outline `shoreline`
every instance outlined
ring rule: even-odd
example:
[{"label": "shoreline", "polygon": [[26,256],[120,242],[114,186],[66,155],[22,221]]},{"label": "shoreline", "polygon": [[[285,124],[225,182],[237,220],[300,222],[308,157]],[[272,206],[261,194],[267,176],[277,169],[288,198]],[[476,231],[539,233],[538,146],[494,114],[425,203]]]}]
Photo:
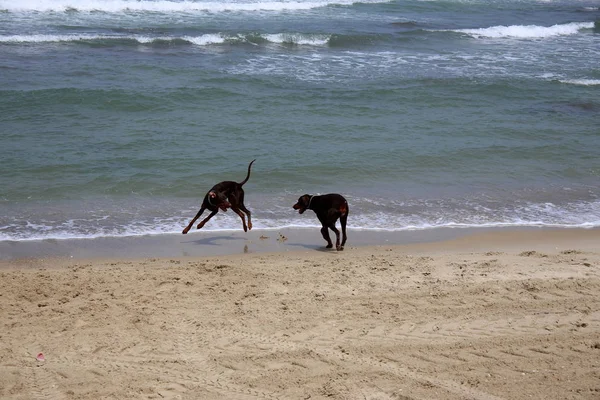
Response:
[{"label": "shoreline", "polygon": [[[239,231],[197,231],[186,235],[176,234],[151,235],[122,237],[107,237],[88,239],[52,239],[25,241],[0,241],[0,259],[5,261],[27,258],[45,258],[52,257],[78,259],[118,258],[128,259],[182,257],[206,257],[261,253],[286,253],[302,251],[336,252],[326,248],[318,228],[282,228],[284,229],[252,230],[246,233]],[[455,242],[467,248],[471,247],[476,248],[484,237],[491,243],[501,241],[506,243],[518,236],[514,244],[537,242],[541,244],[545,241],[544,237],[557,237],[563,240],[586,243],[596,238],[600,244],[600,228],[536,228],[532,227],[512,228],[437,228],[428,230],[408,231],[386,231],[348,230],[348,241],[345,247],[345,252],[368,246],[408,246],[416,249],[424,246],[429,250],[442,249]],[[427,244],[434,244],[433,248],[427,248]],[[334,241],[336,236],[330,232]]]}]

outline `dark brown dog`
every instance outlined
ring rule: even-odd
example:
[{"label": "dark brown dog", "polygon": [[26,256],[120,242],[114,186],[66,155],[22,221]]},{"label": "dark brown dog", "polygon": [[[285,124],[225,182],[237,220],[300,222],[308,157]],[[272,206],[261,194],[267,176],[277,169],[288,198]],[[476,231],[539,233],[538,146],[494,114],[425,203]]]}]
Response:
[{"label": "dark brown dog", "polygon": [[[205,210],[212,211],[207,217],[198,224],[197,229],[201,229],[220,209],[225,212],[229,207],[242,218],[243,228],[245,232],[252,228],[251,217],[251,212],[244,206],[244,192],[242,187],[248,180],[250,176],[251,167],[255,159],[249,163],[247,176],[243,181],[239,183],[232,181],[224,181],[217,184],[207,192],[203,200],[200,210],[187,226],[181,233],[187,234],[197,219],[202,215]],[[246,225],[244,213],[248,216],[248,224]]]},{"label": "dark brown dog", "polygon": [[[314,195],[305,194],[299,198],[297,203],[292,207],[301,214],[308,209],[314,210],[318,218],[322,225],[321,232],[323,237],[327,242],[327,248],[333,248],[328,229],[331,229],[336,235],[336,249],[339,251],[343,250],[347,239],[346,230],[346,225],[349,209],[348,204],[345,198],[338,194]],[[339,231],[334,225],[339,218],[340,220],[343,238],[340,246],[340,236]]]}]

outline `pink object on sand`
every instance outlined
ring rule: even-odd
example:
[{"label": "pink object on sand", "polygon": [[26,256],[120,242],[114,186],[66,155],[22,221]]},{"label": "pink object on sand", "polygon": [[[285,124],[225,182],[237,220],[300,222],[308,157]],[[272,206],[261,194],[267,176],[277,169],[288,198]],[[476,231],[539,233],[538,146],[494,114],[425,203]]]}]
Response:
[{"label": "pink object on sand", "polygon": [[45,361],[45,357],[43,353],[39,353],[36,358],[39,361]]}]

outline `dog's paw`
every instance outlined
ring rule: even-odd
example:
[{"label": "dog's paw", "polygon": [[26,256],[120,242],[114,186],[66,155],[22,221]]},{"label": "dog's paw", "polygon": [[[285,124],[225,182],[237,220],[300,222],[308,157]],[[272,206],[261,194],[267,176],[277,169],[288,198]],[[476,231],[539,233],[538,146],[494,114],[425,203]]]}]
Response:
[{"label": "dog's paw", "polygon": [[344,249],[344,247],[342,246],[338,246],[336,247],[337,251],[343,251]]},{"label": "dog's paw", "polygon": [[327,248],[329,249],[334,247],[333,246],[332,244],[328,244],[326,247]]}]

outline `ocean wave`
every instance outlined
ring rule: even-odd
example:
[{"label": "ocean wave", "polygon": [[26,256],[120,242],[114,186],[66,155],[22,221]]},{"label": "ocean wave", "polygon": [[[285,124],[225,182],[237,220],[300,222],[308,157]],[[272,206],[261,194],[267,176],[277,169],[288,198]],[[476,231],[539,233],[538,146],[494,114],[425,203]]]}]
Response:
[{"label": "ocean wave", "polygon": [[119,39],[124,39],[119,37],[98,35],[65,35],[43,34],[38,34],[34,35],[18,35],[0,36],[0,43],[41,43],[64,42],[73,42],[89,40]]},{"label": "ocean wave", "polygon": [[17,2],[1,0],[0,9],[11,12],[102,12],[113,13],[136,12],[155,12],[162,13],[183,12],[187,13],[194,12],[271,11],[305,10],[329,6],[342,5],[352,5],[358,3],[379,3],[386,2],[390,0],[332,0],[310,1],[238,1],[209,2],[197,1],[169,1],[165,0],[151,1],[111,0],[22,0]]},{"label": "ocean wave", "polygon": [[288,44],[308,45],[319,46],[326,45],[329,41],[329,35],[310,35],[298,34],[280,33],[278,34],[272,34],[260,35],[268,41],[273,43]]},{"label": "ocean wave", "polygon": [[320,46],[327,45],[330,38],[328,35],[315,35],[295,33],[276,33],[274,34],[255,34],[241,35],[205,34],[197,36],[190,36],[172,37],[160,36],[156,37],[141,35],[103,35],[93,34],[83,35],[79,34],[71,35],[53,35],[49,34],[0,36],[0,43],[49,43],[72,42],[70,43],[101,41],[110,43],[112,41],[122,45],[124,41],[131,41],[137,44],[155,44],[167,42],[173,43],[180,42],[203,46],[227,43],[249,43],[254,44],[265,43],[286,44]]},{"label": "ocean wave", "polygon": [[567,79],[563,80],[559,80],[559,82],[567,84],[579,85],[586,86],[593,86],[600,85],[600,80],[598,79]]},{"label": "ocean wave", "polygon": [[524,39],[543,38],[551,37],[555,36],[572,35],[579,33],[583,29],[594,29],[594,22],[578,22],[576,23],[559,24],[548,27],[532,25],[492,26],[494,27],[475,29],[467,29],[449,30],[453,32],[465,33],[476,38],[520,38]]}]

